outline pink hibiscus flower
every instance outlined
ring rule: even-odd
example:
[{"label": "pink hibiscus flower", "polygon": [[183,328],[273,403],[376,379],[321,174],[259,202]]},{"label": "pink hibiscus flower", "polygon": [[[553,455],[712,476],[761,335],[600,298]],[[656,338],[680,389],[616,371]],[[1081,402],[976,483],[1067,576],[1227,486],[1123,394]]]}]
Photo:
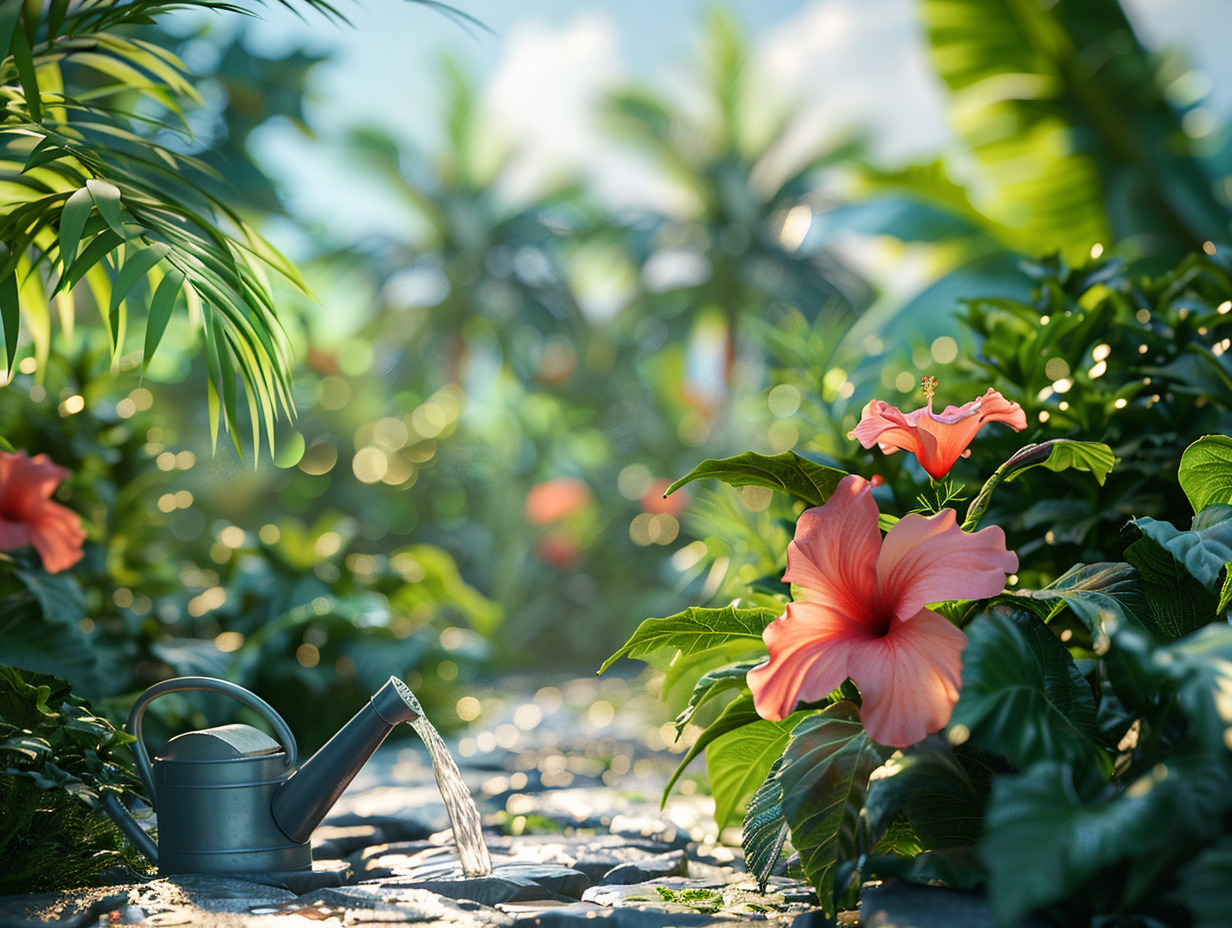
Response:
[{"label": "pink hibiscus flower", "polygon": [[867,449],[876,444],[887,454],[902,450],[913,453],[925,471],[935,480],[945,476],[958,458],[970,456],[968,446],[985,422],[1004,422],[1019,432],[1026,427],[1025,413],[1017,403],[1008,401],[997,391],[991,388],[982,396],[960,407],[948,406],[939,414],[932,412],[932,397],[935,379],[925,378],[926,407],[905,413],[883,401],[873,400],[864,408],[860,422],[850,434]]},{"label": "pink hibiscus flower", "polygon": [[0,452],[0,550],[13,550],[31,544],[40,556],[45,569],[52,574],[75,565],[83,556],[82,546],[86,536],[78,516],[70,510],[50,499],[61,481],[69,475],[69,471],[53,463],[45,453],[31,458],[22,453]]},{"label": "pink hibiscus flower", "polygon": [[1017,570],[1017,556],[1005,548],[1004,532],[997,526],[966,534],[957,527],[953,509],[930,516],[906,515],[882,538],[878,526],[879,513],[868,481],[853,475],[844,477],[827,503],[802,513],[789,549],[785,581],[793,583],[796,599],[787,605],[785,614],[767,626],[763,635],[770,658],[746,675],[759,715],[777,722],[792,712],[798,702],[819,701],[850,677],[862,694],[861,718],[871,739],[896,748],[913,744],[947,725],[959,694],[965,633],[925,605],[949,600],[986,598],[1002,591],[1007,573]]}]

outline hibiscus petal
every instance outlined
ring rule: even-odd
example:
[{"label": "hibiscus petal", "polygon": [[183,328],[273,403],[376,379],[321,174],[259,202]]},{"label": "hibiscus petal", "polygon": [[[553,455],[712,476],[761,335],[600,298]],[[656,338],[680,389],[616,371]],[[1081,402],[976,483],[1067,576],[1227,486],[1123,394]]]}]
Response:
[{"label": "hibiscus petal", "polygon": [[788,603],[785,614],[767,626],[762,636],[770,652],[769,659],[748,672],[746,679],[753,694],[755,707],[761,717],[779,722],[793,711],[797,703],[821,700],[849,677],[848,664],[852,650],[869,639],[868,628],[830,609],[812,603],[798,602]]},{"label": "hibiscus petal", "polygon": [[786,571],[783,580],[799,587],[797,598],[821,604],[849,616],[865,615],[878,597],[874,570],[881,544],[878,522],[879,514],[869,482],[855,475],[848,475],[841,480],[829,500],[822,506],[806,510],[798,519],[794,539],[788,546]]},{"label": "hibiscus petal", "polygon": [[1005,535],[1000,527],[992,526],[975,533],[964,533],[957,525],[954,511],[948,509],[929,517],[910,513],[893,526],[883,541],[876,569],[879,584],[886,602],[893,604],[894,616],[900,620],[910,619],[927,604],[955,599],[980,599],[995,595],[1004,589],[1006,575],[1018,569],[1018,556],[1005,548]]},{"label": "hibiscus petal", "polygon": [[86,536],[76,513],[54,502],[46,501],[26,517],[30,541],[42,559],[44,569],[50,573],[56,573],[71,567],[83,558],[82,546]]},{"label": "hibiscus petal", "polygon": [[875,641],[863,643],[847,655],[849,674],[862,696],[861,719],[870,738],[879,744],[901,748],[914,744],[948,724],[958,698],[961,684],[961,655],[967,640],[966,635],[941,616],[929,610],[922,610],[905,621],[893,623],[888,633]]}]

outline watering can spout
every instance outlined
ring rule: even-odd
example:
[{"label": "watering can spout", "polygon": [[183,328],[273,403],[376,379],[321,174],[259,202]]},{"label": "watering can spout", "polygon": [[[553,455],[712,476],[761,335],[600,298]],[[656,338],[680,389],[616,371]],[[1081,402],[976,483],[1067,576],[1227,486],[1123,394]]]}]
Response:
[{"label": "watering can spout", "polygon": [[360,711],[315,754],[301,765],[276,791],[272,805],[273,817],[280,830],[293,841],[305,842],[351,781],[395,726],[401,722],[411,722],[422,715],[422,710],[410,689],[399,678],[391,677]]}]

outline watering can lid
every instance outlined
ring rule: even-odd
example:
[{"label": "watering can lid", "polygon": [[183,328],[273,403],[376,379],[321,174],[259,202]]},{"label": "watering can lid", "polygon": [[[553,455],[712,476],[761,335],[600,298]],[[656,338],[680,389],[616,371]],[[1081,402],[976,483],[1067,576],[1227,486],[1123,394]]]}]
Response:
[{"label": "watering can lid", "polygon": [[226,760],[267,755],[284,751],[282,746],[274,739],[257,729],[243,724],[231,724],[213,728],[185,733],[172,738],[158,754],[157,760],[192,761],[215,760]]}]

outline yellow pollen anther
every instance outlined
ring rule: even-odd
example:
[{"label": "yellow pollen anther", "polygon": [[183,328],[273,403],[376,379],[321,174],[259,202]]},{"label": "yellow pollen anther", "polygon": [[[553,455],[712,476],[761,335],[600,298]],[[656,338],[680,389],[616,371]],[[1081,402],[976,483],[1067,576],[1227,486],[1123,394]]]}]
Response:
[{"label": "yellow pollen anther", "polygon": [[935,391],[938,384],[938,379],[932,375],[926,375],[921,379],[921,384],[926,400],[931,402],[934,396]]}]

